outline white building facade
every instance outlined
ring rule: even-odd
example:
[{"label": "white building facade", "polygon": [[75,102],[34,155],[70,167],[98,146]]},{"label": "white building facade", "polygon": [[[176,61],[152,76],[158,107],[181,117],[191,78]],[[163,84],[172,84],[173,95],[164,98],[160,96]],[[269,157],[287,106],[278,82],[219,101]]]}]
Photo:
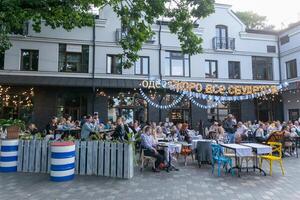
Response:
[{"label": "white building facade", "polygon": [[[177,36],[171,34],[165,22],[158,22],[154,26],[155,36],[145,44],[139,53],[140,59],[131,69],[120,69],[121,60],[115,55],[122,53],[118,41],[121,25],[117,17],[109,7],[104,8],[97,19],[95,27],[77,28],[69,32],[62,29],[54,29],[43,26],[41,32],[37,33],[32,30],[30,25],[25,37],[21,35],[11,35],[12,47],[1,56],[0,69],[0,83],[4,89],[9,87],[8,91],[11,99],[16,95],[19,101],[17,106],[6,98],[2,102],[0,117],[17,117],[32,121],[41,126],[45,125],[52,116],[70,115],[77,119],[89,113],[98,112],[103,120],[114,119],[119,115],[123,115],[130,121],[135,119],[143,121],[189,121],[195,127],[200,120],[205,123],[209,120],[221,120],[229,113],[234,113],[239,120],[288,120],[299,116],[299,105],[296,87],[299,80],[300,51],[300,25],[279,33],[253,30],[247,30],[244,24],[235,16],[229,5],[215,4],[215,13],[199,21],[199,26],[195,27],[195,32],[203,38],[203,53],[191,56],[181,54]],[[220,105],[216,108],[207,110],[200,109],[186,99],[173,109],[166,111],[161,111],[148,105],[138,94],[139,85],[141,81],[152,77],[167,80],[175,80],[217,84],[277,85],[285,81],[289,82],[296,88],[291,92],[286,92],[281,96],[266,100],[257,99]],[[155,101],[161,99],[160,103],[165,103],[178,97],[174,94],[167,94],[162,91],[152,91],[151,95]],[[33,87],[34,95],[28,105],[27,93]],[[290,42],[285,44],[280,43],[287,34]],[[287,74],[286,63],[293,65]],[[296,60],[296,75],[294,65],[291,60]]]}]

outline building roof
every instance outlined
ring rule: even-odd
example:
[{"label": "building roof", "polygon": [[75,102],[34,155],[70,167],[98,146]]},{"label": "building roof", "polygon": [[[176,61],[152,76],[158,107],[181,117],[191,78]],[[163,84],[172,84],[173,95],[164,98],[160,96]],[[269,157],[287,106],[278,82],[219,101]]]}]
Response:
[{"label": "building roof", "polygon": [[300,26],[300,21],[293,23],[288,26],[288,27],[284,29],[279,31],[279,34],[281,34],[294,28],[298,26]]},{"label": "building roof", "polygon": [[279,32],[275,30],[267,30],[253,29],[246,29],[246,32],[249,33],[261,34],[270,35],[278,35]]}]

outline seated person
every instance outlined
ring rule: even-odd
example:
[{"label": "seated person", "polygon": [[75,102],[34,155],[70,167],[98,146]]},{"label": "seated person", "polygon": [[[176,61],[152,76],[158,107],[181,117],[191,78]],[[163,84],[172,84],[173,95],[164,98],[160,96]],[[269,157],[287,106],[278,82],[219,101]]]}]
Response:
[{"label": "seated person", "polygon": [[180,141],[181,141],[180,133],[179,132],[177,128],[175,127],[177,126],[172,126],[170,130],[170,133],[167,137],[168,140],[171,141],[175,142]]},{"label": "seated person", "polygon": [[118,117],[117,121],[117,125],[115,129],[113,135],[112,133],[112,138],[116,140],[120,140],[122,143],[123,141],[128,139],[127,134],[131,132],[130,131],[129,127],[125,124],[124,125],[124,121],[122,117]]},{"label": "seated person", "polygon": [[166,135],[164,134],[162,129],[161,126],[157,126],[156,130],[156,134],[157,138],[161,138],[165,139],[166,137]]},{"label": "seated person", "polygon": [[90,134],[94,132],[94,128],[95,128],[92,122],[93,122],[93,120],[92,115],[91,117],[90,115],[86,117],[86,121],[83,125],[81,131],[81,135],[80,135],[82,140],[87,140],[89,138]]},{"label": "seated person", "polygon": [[153,142],[153,138],[151,135],[151,130],[150,126],[146,126],[144,129],[144,131],[141,136],[141,146],[144,150],[144,155],[146,156],[150,156],[156,158],[155,167],[155,168],[151,169],[155,172],[159,172],[159,167],[161,163],[164,163],[163,151],[159,151],[156,149],[156,145]]},{"label": "seated person", "polygon": [[236,143],[240,143],[242,140],[247,138],[248,136],[247,131],[248,133],[248,129],[242,122],[238,122],[237,127],[235,134],[235,139]]},{"label": "seated person", "polygon": [[265,136],[264,133],[264,124],[262,123],[260,123],[258,128],[256,129],[255,133],[255,137],[258,142],[265,142],[268,136]]},{"label": "seated person", "polygon": [[55,133],[56,135],[57,126],[58,122],[57,117],[53,117],[52,116],[51,121],[48,125],[47,123],[46,130],[45,128],[46,134],[45,139],[47,140],[54,139]]},{"label": "seated person", "polygon": [[35,124],[31,123],[28,125],[28,127],[27,132],[31,135],[36,135],[38,132],[38,130]]}]

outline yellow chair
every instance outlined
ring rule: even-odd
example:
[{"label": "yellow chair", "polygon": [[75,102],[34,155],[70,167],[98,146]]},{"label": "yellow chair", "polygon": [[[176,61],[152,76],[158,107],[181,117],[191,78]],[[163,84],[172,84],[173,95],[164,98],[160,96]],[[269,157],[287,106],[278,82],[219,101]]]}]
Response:
[{"label": "yellow chair", "polygon": [[[282,160],[282,144],[277,142],[268,142],[268,146],[269,144],[272,148],[272,152],[268,155],[266,155],[260,156],[260,167],[261,169],[263,160],[265,160],[269,161],[270,167],[270,174],[272,177],[272,171],[273,161],[278,161],[280,164],[281,169],[282,173],[283,176],[284,174],[284,170]],[[275,152],[275,156],[274,154]]]}]

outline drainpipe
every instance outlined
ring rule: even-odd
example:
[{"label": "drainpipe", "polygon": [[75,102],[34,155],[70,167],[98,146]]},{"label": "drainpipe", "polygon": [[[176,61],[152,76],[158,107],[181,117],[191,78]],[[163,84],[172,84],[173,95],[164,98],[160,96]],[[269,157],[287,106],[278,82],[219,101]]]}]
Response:
[{"label": "drainpipe", "polygon": [[279,68],[279,77],[280,85],[282,82],[282,75],[281,70],[282,72],[281,65],[281,55],[280,40],[280,36],[278,36],[277,39],[278,52],[278,56]]},{"label": "drainpipe", "polygon": [[[279,80],[281,85],[282,81],[282,71],[281,66],[282,68],[281,63],[281,54],[280,41],[280,37],[278,34],[277,38],[278,54],[279,70]],[[281,94],[279,97],[280,99],[281,97],[282,103],[282,114],[283,116],[280,117],[283,119],[284,119],[284,112],[285,112],[284,110],[283,103],[283,99]]]},{"label": "drainpipe", "polygon": [[[159,33],[158,37],[159,47],[159,77],[161,81],[162,79],[162,71],[161,66],[162,68],[161,63],[161,53],[162,49],[161,40],[161,34],[162,22],[160,19],[159,26]],[[160,108],[159,110],[159,122],[163,121],[162,120],[162,113]],[[163,99],[162,95],[159,100],[159,104],[161,104]]]},{"label": "drainpipe", "polygon": [[92,89],[93,93],[92,104],[92,110],[94,114],[95,111],[95,106],[96,94],[95,79],[95,44],[96,46],[95,42],[96,28],[95,22],[96,24],[96,16],[94,20],[93,31],[93,61],[92,76]]}]

